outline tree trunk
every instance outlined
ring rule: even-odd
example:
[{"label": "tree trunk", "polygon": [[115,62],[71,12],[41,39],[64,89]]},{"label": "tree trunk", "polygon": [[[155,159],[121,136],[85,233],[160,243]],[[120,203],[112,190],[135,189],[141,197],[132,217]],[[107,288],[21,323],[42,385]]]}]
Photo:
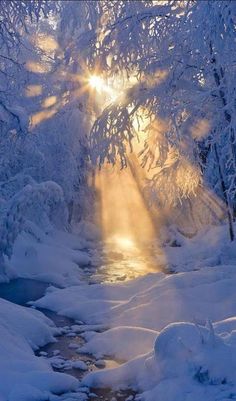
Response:
[{"label": "tree trunk", "polygon": [[216,144],[214,144],[214,148],[216,157],[216,159],[218,166],[219,174],[221,185],[223,196],[226,204],[227,210],[227,215],[228,219],[229,227],[230,240],[233,241],[235,237],[234,234],[233,224],[233,220],[232,216],[231,209],[228,198],[227,193],[225,182],[224,180],[222,171],[220,161]]},{"label": "tree trunk", "polygon": [[74,203],[72,199],[69,203],[68,208],[69,215],[68,216],[68,223],[71,224],[73,215],[73,209]]},{"label": "tree trunk", "polygon": [[[229,229],[230,237],[231,241],[233,241],[235,237],[234,233],[232,213],[230,203],[228,197],[226,185],[224,178],[217,146],[218,145],[214,144],[214,148],[217,162],[218,166],[219,174],[223,195],[226,205],[227,209],[227,213],[229,225]],[[211,63],[214,65],[213,70],[214,79],[217,87],[219,88],[219,96],[221,100],[224,107],[225,107],[227,103],[224,91],[221,88],[221,81],[224,77],[224,72],[221,67],[219,72],[216,67],[216,59],[213,50],[212,44],[210,41],[210,45]],[[231,137],[230,137],[232,149],[232,153],[236,158],[236,153],[234,137],[234,134],[231,130]],[[225,121],[230,125],[232,118],[228,111],[224,110]]]}]

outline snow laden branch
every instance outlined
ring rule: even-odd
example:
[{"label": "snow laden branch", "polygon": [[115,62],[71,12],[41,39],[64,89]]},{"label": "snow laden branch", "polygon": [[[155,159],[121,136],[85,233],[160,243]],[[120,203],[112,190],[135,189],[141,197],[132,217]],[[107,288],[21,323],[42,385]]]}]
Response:
[{"label": "snow laden branch", "polygon": [[[197,183],[213,189],[216,195],[226,201],[229,209],[235,208],[235,116],[235,72],[235,3],[230,1],[220,2],[169,1],[164,3],[160,2],[127,2],[115,2],[113,8],[101,1],[97,7],[97,16],[90,28],[90,46],[86,53],[89,66],[94,67],[98,65],[102,73],[114,80],[119,75],[128,81],[135,78],[139,84],[134,85],[134,93],[129,89],[130,100],[121,102],[117,101],[102,112],[95,123],[91,133],[92,153],[95,149],[95,158],[99,165],[106,161],[114,163],[116,158],[122,161],[122,167],[127,165],[127,151],[132,150],[132,144],[137,136],[134,124],[134,115],[129,110],[144,108],[150,113],[151,122],[146,131],[146,137],[140,159],[142,166],[153,172],[153,179],[151,183],[152,192],[159,187],[158,182],[163,184],[169,195],[178,178],[187,167],[186,181],[189,185],[183,185],[183,190],[178,191],[177,199],[190,194]],[[173,163],[169,163],[168,159],[173,150],[177,158]],[[92,36],[92,31],[96,24],[96,34]],[[98,158],[98,149],[102,153],[102,157]],[[156,78],[163,73],[164,79]],[[148,85],[151,78],[153,85]],[[178,175],[175,168],[180,169]],[[88,18],[90,11],[88,6]]]},{"label": "snow laden branch", "polygon": [[[148,184],[149,199],[155,200],[159,205],[163,202],[170,205],[175,205],[180,201],[193,195],[202,183],[202,174],[193,154],[194,140],[187,135],[187,130],[191,128],[197,120],[189,113],[184,116],[181,108],[177,105],[175,113],[170,113],[161,104],[170,90],[174,99],[176,91],[197,91],[204,92],[200,85],[187,83],[182,80],[178,81],[178,88],[173,84],[172,74],[158,74],[152,78],[146,77],[142,80],[127,90],[120,100],[108,106],[96,120],[90,134],[91,156],[93,163],[100,166],[107,162],[114,165],[119,158],[122,169],[129,164],[129,152],[135,152],[135,143],[141,142],[143,147],[139,153],[140,163],[142,167],[152,172],[152,178],[147,180]],[[148,121],[143,132],[141,128],[143,119]],[[181,129],[186,131],[185,135],[180,136]],[[141,138],[145,134],[145,141]]]},{"label": "snow laden branch", "polygon": [[7,50],[9,54],[12,48],[15,44],[20,42],[23,33],[28,31],[28,22],[33,23],[38,21],[40,17],[47,17],[51,12],[55,12],[58,6],[55,2],[43,0],[1,0],[0,17],[0,47],[1,51]]},{"label": "snow laden branch", "polygon": [[90,133],[91,159],[94,164],[101,166],[106,161],[114,165],[116,163],[117,157],[119,157],[122,168],[127,167],[127,143],[132,152],[132,140],[134,135],[131,121],[130,120],[130,114],[125,106],[120,105],[118,106],[110,106],[106,108],[99,119],[97,119]]}]

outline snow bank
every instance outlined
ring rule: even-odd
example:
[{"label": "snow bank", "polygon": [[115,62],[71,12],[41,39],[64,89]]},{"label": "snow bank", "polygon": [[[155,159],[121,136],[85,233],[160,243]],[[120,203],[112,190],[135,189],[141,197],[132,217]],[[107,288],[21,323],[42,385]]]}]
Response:
[{"label": "snow bank", "polygon": [[0,369],[1,373],[0,388],[0,401],[20,401],[47,400],[50,393],[60,393],[65,391],[74,389],[77,385],[77,381],[72,377],[62,374],[53,372],[49,364],[44,358],[36,357],[32,351],[49,342],[55,342],[54,336],[57,332],[57,330],[51,321],[44,316],[41,312],[16,305],[4,300],[0,299],[0,336],[2,340],[0,344]]},{"label": "snow bank", "polygon": [[157,255],[157,259],[160,264],[165,264],[166,261],[170,270],[174,272],[190,271],[208,267],[213,267],[222,264],[231,265],[236,263],[236,249],[234,243],[229,241],[228,225],[222,225],[218,226],[209,226],[199,231],[197,235],[192,238],[187,238],[176,232],[172,241],[176,246],[169,246],[168,244],[163,248],[164,254],[164,260],[161,255]]},{"label": "snow bank", "polygon": [[18,335],[22,337],[27,341],[31,348],[36,349],[41,346],[45,345],[46,343],[55,341],[53,335],[57,334],[57,330],[52,321],[40,312],[36,310],[16,305],[1,298],[0,299],[0,325],[11,332],[14,331]]},{"label": "snow bank", "polygon": [[88,324],[103,324],[113,327],[123,326],[138,327],[159,331],[170,323],[180,321],[195,321],[200,324],[204,324],[207,319],[217,321],[236,315],[235,297],[236,279],[236,271],[235,266],[225,265],[200,270],[172,275],[165,275],[160,273],[152,274],[130,282],[119,284],[82,285],[53,291],[34,303],[37,307],[48,308],[58,313],[84,322]]},{"label": "snow bank", "polygon": [[138,327],[125,327],[117,327],[106,331],[102,333],[92,333],[88,332],[83,334],[83,336],[88,342],[84,346],[79,349],[79,352],[90,353],[94,355],[98,358],[106,356],[111,356],[117,359],[122,360],[128,360],[134,358],[139,355],[147,353],[152,348],[157,335],[157,331],[145,329]]},{"label": "snow bank", "polygon": [[18,237],[14,245],[12,258],[9,263],[16,277],[20,277],[38,280],[48,282],[56,285],[62,287],[75,284],[80,284],[83,273],[82,268],[86,265],[90,264],[90,258],[88,254],[79,250],[82,246],[80,238],[71,234],[54,231],[47,235],[40,230],[33,225],[34,237],[31,232],[22,232]]}]

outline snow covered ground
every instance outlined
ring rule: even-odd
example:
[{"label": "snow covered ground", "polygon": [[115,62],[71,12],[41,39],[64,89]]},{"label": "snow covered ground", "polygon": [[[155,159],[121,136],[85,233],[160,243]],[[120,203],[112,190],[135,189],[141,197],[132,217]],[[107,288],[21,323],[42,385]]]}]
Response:
[{"label": "snow covered ground", "polygon": [[170,261],[176,259],[176,270],[181,270],[181,259],[183,263],[182,269],[187,271],[169,275],[162,273],[151,274],[125,283],[85,285],[75,286],[59,289],[53,288],[42,298],[33,304],[38,307],[48,308],[62,315],[68,316],[85,324],[108,326],[110,330],[100,333],[89,330],[85,331],[84,336],[87,342],[79,352],[90,352],[98,357],[111,356],[123,362],[120,367],[89,373],[83,381],[84,385],[95,387],[110,387],[118,389],[134,388],[140,393],[139,398],[146,401],[195,401],[204,400],[211,401],[232,399],[236,397],[236,300],[235,292],[236,284],[236,269],[234,245],[229,244],[225,227],[218,228],[214,227],[191,240],[185,240],[181,247],[167,247],[166,251]]},{"label": "snow covered ground", "polygon": [[[99,358],[111,357],[120,362],[120,366],[85,374],[81,386],[98,387],[110,387],[114,389],[136,389],[140,401],[224,401],[236,398],[236,253],[234,244],[229,243],[227,229],[223,226],[203,231],[194,239],[177,238],[180,247],[166,245],[164,249],[169,266],[178,273],[167,275],[161,272],[146,275],[127,282],[88,285],[83,278],[83,267],[94,261],[87,251],[97,235],[85,226],[82,241],[81,236],[56,232],[43,236],[40,231],[38,241],[28,233],[22,233],[15,244],[13,256],[10,262],[12,271],[16,276],[51,282],[56,286],[50,286],[44,297],[34,302],[34,306],[51,310],[75,320],[73,331],[82,335],[87,342],[78,348],[79,353],[90,353]],[[42,313],[30,308],[26,308],[1,300],[0,317],[1,349],[1,369],[3,379],[0,384],[0,401],[29,401],[54,400],[52,394],[73,390],[78,387],[78,381],[70,376],[52,372],[50,360],[34,356],[33,350],[53,340],[57,330]],[[157,265],[161,263],[157,254]]]}]

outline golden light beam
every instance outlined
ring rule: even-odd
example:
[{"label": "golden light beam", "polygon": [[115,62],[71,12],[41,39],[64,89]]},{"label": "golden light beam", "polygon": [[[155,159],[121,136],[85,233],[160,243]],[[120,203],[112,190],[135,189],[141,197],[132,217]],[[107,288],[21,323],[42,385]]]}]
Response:
[{"label": "golden light beam", "polygon": [[140,276],[152,272],[160,271],[163,266],[161,268],[155,259],[154,247],[158,254],[163,254],[163,260],[166,258],[158,245],[157,236],[157,231],[153,221],[152,216],[146,204],[137,179],[137,175],[133,174],[130,166],[126,169],[121,171],[118,166],[110,167],[107,165],[96,173],[95,183],[98,196],[97,211],[97,221],[101,228],[104,245],[104,251],[113,255],[118,255],[113,261],[107,265],[107,273],[110,278],[119,276],[128,279]]}]

